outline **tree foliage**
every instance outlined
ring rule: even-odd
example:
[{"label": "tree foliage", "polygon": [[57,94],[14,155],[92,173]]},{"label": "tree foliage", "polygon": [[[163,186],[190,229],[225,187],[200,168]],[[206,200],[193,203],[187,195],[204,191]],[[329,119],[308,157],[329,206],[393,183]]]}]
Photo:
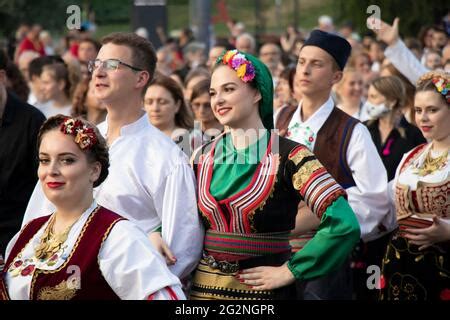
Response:
[{"label": "tree foliage", "polygon": [[65,22],[67,18],[66,10],[69,5],[78,3],[76,2],[78,1],[68,0],[0,0],[0,33],[4,36],[10,36],[16,30],[20,23],[25,23],[32,24],[36,23],[41,24],[44,28],[53,30],[60,29],[65,26]]},{"label": "tree foliage", "polygon": [[60,32],[65,30],[66,21],[69,16],[66,12],[69,5],[76,5],[80,6],[82,16],[82,20],[85,20],[89,10],[93,10],[96,14],[96,21],[100,23],[106,23],[129,22],[132,3],[131,1],[117,0],[110,0],[106,1],[102,0],[0,0],[0,35],[9,36],[13,33],[21,23],[25,23],[32,24],[37,23],[43,26],[44,29]]},{"label": "tree foliage", "polygon": [[448,5],[448,0],[417,1],[407,0],[339,0],[334,4],[337,6],[336,11],[338,14],[337,21],[340,22],[351,20],[354,24],[356,29],[363,34],[369,31],[366,26],[366,19],[372,14],[366,12],[369,5],[376,5],[380,7],[381,19],[391,24],[395,17],[400,17],[400,31],[403,36],[411,36],[416,37],[421,27],[428,25],[439,24],[443,16],[447,15]]}]

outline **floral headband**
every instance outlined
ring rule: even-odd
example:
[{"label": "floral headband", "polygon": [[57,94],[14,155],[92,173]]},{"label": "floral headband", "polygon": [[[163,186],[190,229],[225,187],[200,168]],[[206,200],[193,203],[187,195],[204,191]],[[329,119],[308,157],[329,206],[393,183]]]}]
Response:
[{"label": "floral headband", "polygon": [[62,133],[71,135],[75,137],[75,143],[77,143],[82,150],[89,149],[95,145],[97,141],[97,137],[94,131],[94,129],[89,127],[81,121],[76,119],[70,118],[66,118],[64,122],[61,124],[60,129]]},{"label": "floral headband", "polygon": [[238,77],[244,82],[249,82],[253,80],[255,76],[255,69],[253,65],[244,55],[240,53],[236,50],[229,50],[219,57],[216,63],[221,63],[226,64],[236,71]]},{"label": "floral headband", "polygon": [[436,77],[432,79],[432,81],[436,88],[438,92],[442,94],[445,98],[448,104],[449,102],[450,104],[450,82],[446,82],[443,78],[437,77]]}]

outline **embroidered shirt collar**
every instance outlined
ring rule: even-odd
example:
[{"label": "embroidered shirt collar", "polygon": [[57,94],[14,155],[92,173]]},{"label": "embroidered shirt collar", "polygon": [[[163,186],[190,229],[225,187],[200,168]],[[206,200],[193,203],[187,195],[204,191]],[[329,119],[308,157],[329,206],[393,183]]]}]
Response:
[{"label": "embroidered shirt collar", "polygon": [[313,130],[316,135],[322,126],[333,110],[334,104],[333,99],[332,101],[331,95],[328,100],[312,115],[305,121],[301,120],[301,115],[302,103],[300,102],[299,106],[295,112],[289,124],[289,128],[295,126],[295,124],[307,126]]}]

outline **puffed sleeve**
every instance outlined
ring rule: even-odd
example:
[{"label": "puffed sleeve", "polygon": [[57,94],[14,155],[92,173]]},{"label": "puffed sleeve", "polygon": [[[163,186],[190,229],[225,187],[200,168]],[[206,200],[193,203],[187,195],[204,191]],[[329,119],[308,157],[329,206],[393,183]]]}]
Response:
[{"label": "puffed sleeve", "polygon": [[128,300],[156,300],[160,299],[177,300],[184,300],[185,296],[181,288],[181,284],[178,278],[170,272],[163,258],[151,245],[144,232],[129,221],[119,221],[112,229],[110,233],[103,243],[99,253],[99,265],[103,276],[113,290],[121,299]]},{"label": "puffed sleeve", "polygon": [[359,240],[360,234],[358,222],[354,213],[345,198],[345,191],[336,182],[310,151],[305,146],[299,146],[290,152],[286,173],[291,176],[292,186],[301,196],[309,207],[321,220],[316,235],[307,243],[303,249],[295,253],[288,262],[288,267],[295,277],[300,280],[311,279],[325,275],[337,268],[343,263]]},{"label": "puffed sleeve", "polygon": [[167,177],[164,183],[155,194],[155,203],[162,222],[162,236],[177,259],[177,261],[174,265],[170,266],[170,270],[182,279],[190,274],[196,267],[200,259],[203,246],[204,231],[200,219],[197,208],[195,179],[194,174],[187,161],[177,165]]}]

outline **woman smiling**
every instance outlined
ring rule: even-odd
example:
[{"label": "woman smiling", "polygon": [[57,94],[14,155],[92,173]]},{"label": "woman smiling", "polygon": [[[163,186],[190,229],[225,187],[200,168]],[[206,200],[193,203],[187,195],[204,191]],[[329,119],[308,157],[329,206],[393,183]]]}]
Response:
[{"label": "woman smiling", "polygon": [[155,251],[144,233],[133,224],[115,213],[97,205],[93,197],[93,188],[98,186],[108,177],[109,157],[105,141],[94,126],[82,120],[58,115],[47,120],[43,125],[38,136],[39,162],[38,176],[45,195],[57,208],[53,214],[32,220],[11,240],[6,253],[6,264],[0,279],[4,284],[0,294],[0,298],[44,300],[135,299],[178,299],[184,297],[178,279],[171,274],[162,258]]}]

